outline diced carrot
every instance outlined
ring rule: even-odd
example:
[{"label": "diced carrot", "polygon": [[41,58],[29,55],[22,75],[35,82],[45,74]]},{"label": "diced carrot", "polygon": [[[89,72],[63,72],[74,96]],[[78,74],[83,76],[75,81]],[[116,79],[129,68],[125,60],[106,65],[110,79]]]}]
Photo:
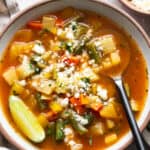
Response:
[{"label": "diced carrot", "polygon": [[95,111],[99,111],[103,106],[103,104],[101,103],[96,102],[91,104],[90,103],[90,107]]},{"label": "diced carrot", "polygon": [[31,21],[27,23],[27,26],[33,29],[41,30],[42,28],[42,23],[39,21]]},{"label": "diced carrot", "polygon": [[62,26],[64,21],[60,18],[57,18],[56,21],[56,25],[58,26]]},{"label": "diced carrot", "polygon": [[85,111],[85,107],[81,106],[75,106],[75,109],[78,114],[84,114],[86,110]]},{"label": "diced carrot", "polygon": [[63,60],[66,64],[70,65],[74,64],[72,65],[78,65],[80,61],[79,59],[73,56],[69,58],[64,58],[64,60]]},{"label": "diced carrot", "polygon": [[56,113],[53,112],[53,111],[49,111],[45,113],[43,113],[47,119],[47,120],[52,121],[56,119],[57,117]]},{"label": "diced carrot", "polygon": [[82,105],[80,99],[78,98],[72,97],[71,96],[70,101],[74,106],[81,106]]}]

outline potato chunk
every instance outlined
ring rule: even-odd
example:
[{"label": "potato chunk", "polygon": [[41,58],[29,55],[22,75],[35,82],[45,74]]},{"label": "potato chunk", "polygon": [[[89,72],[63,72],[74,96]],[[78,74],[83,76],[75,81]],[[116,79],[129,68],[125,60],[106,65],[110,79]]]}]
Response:
[{"label": "potato chunk", "polygon": [[43,27],[43,29],[47,29],[49,31],[53,33],[56,33],[56,24],[55,26],[56,21],[56,17],[55,16],[51,16],[49,17],[44,16],[42,21]]},{"label": "potato chunk", "polygon": [[14,94],[14,93],[18,94],[22,94],[23,93],[25,89],[24,88],[19,82],[15,82],[12,87],[11,89],[11,93]]},{"label": "potato chunk", "polygon": [[38,91],[44,94],[48,95],[52,93],[54,91],[55,87],[55,83],[52,81],[47,79],[41,78],[36,78],[38,79],[33,79],[32,83],[31,81],[31,86],[33,87]]},{"label": "potato chunk", "polygon": [[34,42],[27,43],[23,42],[13,42],[15,43],[11,43],[13,44],[11,45],[9,53],[10,57],[11,60],[15,60],[20,54],[27,53],[31,51],[34,45]]},{"label": "potato chunk", "polygon": [[114,128],[115,126],[115,125],[114,121],[113,121],[109,119],[107,119],[106,122],[107,127],[110,129]]},{"label": "potato chunk", "polygon": [[22,64],[17,67],[16,70],[20,79],[24,79],[34,73],[34,69],[31,65],[27,56],[25,56],[24,55]]},{"label": "potato chunk", "polygon": [[111,53],[110,56],[112,64],[113,65],[118,65],[120,62],[121,61],[120,58],[118,51]]},{"label": "potato chunk", "polygon": [[116,45],[113,35],[105,35],[101,37],[100,38],[101,46],[104,53],[104,55],[112,52],[116,50]]},{"label": "potato chunk", "polygon": [[7,69],[3,74],[3,76],[6,82],[10,85],[12,85],[16,80],[17,82],[18,78],[15,67],[11,67]]},{"label": "potato chunk", "polygon": [[133,99],[132,100],[131,98],[130,103],[132,110],[136,112],[136,111],[140,111],[140,107],[137,102]]},{"label": "potato chunk", "polygon": [[109,104],[103,107],[100,111],[100,116],[105,118],[116,119],[119,117],[119,116],[116,110],[115,105],[114,103],[109,103]]},{"label": "potato chunk", "polygon": [[117,140],[117,136],[116,133],[111,133],[105,136],[105,142],[106,144],[110,144],[116,141]]},{"label": "potato chunk", "polygon": [[102,135],[104,134],[106,129],[105,128],[105,127],[104,123],[100,122],[95,123],[92,127],[91,125],[90,132],[91,134],[95,136]]}]

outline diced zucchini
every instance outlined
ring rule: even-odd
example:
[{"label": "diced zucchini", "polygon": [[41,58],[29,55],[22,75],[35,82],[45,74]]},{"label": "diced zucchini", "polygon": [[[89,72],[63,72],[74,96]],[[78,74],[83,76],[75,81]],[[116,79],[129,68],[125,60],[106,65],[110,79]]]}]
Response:
[{"label": "diced zucchini", "polygon": [[119,64],[121,60],[120,59],[119,53],[116,51],[117,52],[112,52],[110,55],[111,61],[113,66],[114,65],[118,65]]},{"label": "diced zucchini", "polygon": [[131,99],[130,102],[131,107],[133,111],[138,112],[136,111],[140,111],[140,107],[137,101],[133,99]]},{"label": "diced zucchini", "polygon": [[3,76],[6,82],[10,85],[11,85],[16,81],[18,80],[18,75],[17,77],[16,68],[15,67],[11,67],[7,69],[3,74]]},{"label": "diced zucchini", "polygon": [[102,50],[104,54],[104,55],[112,52],[116,50],[116,44],[114,40],[114,37],[111,35],[105,35],[101,37],[100,36],[100,40],[99,38],[101,44]]},{"label": "diced zucchini", "polygon": [[30,111],[30,110],[19,97],[10,95],[12,96],[9,97],[9,106],[11,114],[16,124],[19,128],[28,138],[34,142],[38,143],[43,141],[45,138],[45,132],[43,128],[42,128],[34,114]]},{"label": "diced zucchini", "polygon": [[110,102],[110,103],[107,104],[109,105],[105,105],[100,111],[100,116],[105,118],[112,119],[117,119],[119,116],[116,110],[115,104]]},{"label": "diced zucchini", "polygon": [[23,59],[22,64],[18,66],[17,66],[16,70],[18,74],[18,76],[20,79],[24,79],[29,76],[33,74],[34,72],[35,71],[33,66],[30,62],[28,57],[26,56],[24,56]]},{"label": "diced zucchini", "polygon": [[87,42],[91,39],[93,30],[91,29],[90,29],[86,32],[87,33],[82,36],[81,37],[79,40],[79,44],[78,42],[77,46],[75,46],[73,53],[76,55],[78,55],[82,53],[85,46]]},{"label": "diced zucchini", "polygon": [[111,133],[105,136],[105,143],[108,144],[114,143],[117,139],[118,138],[116,133]]},{"label": "diced zucchini", "polygon": [[88,53],[91,59],[94,59],[96,63],[99,63],[100,61],[100,55],[97,49],[96,50],[96,46],[92,43],[90,43],[89,45],[88,43],[87,50],[88,48]]},{"label": "diced zucchini", "polygon": [[56,34],[57,30],[56,29],[56,18],[57,17],[53,16],[48,17],[44,16],[42,21],[43,29],[46,29],[54,34]]},{"label": "diced zucchini", "polygon": [[75,37],[78,38],[82,35],[87,33],[87,32],[89,28],[89,26],[83,23],[79,23],[77,24],[76,22],[72,22],[71,26],[73,31],[75,31]]},{"label": "diced zucchini", "polygon": [[109,130],[110,129],[111,129],[115,127],[115,125],[114,121],[113,121],[109,119],[106,120],[106,124]]},{"label": "diced zucchini", "polygon": [[98,122],[96,123],[90,127],[90,133],[95,136],[104,135],[105,131],[106,131],[104,123],[100,122]]}]

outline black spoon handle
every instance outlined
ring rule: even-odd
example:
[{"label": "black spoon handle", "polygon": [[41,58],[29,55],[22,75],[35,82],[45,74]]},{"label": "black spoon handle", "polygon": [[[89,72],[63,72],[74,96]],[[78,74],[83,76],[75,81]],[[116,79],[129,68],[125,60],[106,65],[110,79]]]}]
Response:
[{"label": "black spoon handle", "polygon": [[123,85],[121,78],[120,80],[115,80],[115,82],[120,93],[120,94],[122,101],[123,106],[126,113],[126,114],[128,121],[129,124],[133,134],[137,149],[140,150],[150,150],[150,147],[146,142],[142,136],[137,125],[136,121],[134,116],[130,105],[128,99],[127,95],[125,91],[125,89]]}]

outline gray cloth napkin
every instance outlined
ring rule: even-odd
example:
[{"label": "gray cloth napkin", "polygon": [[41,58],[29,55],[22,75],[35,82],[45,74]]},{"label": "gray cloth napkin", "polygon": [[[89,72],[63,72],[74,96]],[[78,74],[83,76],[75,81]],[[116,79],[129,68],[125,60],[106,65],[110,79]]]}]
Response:
[{"label": "gray cloth napkin", "polygon": [[18,5],[16,1],[17,0],[0,0],[0,13],[6,14],[4,13],[9,13],[9,15],[12,15],[18,11]]},{"label": "gray cloth napkin", "polygon": [[16,0],[0,0],[0,34],[3,28],[9,21],[19,9],[17,4]]}]

